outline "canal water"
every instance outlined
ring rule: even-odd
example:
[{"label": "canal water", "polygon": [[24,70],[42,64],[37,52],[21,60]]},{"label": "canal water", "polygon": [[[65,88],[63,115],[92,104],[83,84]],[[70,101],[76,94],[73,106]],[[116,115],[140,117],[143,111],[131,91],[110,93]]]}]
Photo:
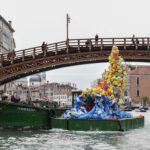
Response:
[{"label": "canal water", "polygon": [[139,116],[141,114],[145,116],[145,124],[144,128],[136,129],[130,131],[122,132],[114,132],[88,131],[90,132],[76,131],[56,130],[56,129],[45,131],[9,131],[5,130],[5,131],[1,130],[0,133],[0,150],[150,150],[150,111],[149,111],[145,113],[137,112],[133,112],[131,113],[135,116]]}]

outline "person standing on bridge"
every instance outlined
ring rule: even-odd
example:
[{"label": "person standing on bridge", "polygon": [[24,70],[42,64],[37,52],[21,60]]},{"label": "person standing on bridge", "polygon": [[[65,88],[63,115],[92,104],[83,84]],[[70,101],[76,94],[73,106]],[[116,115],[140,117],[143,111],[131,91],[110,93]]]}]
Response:
[{"label": "person standing on bridge", "polygon": [[95,45],[97,48],[98,44],[98,38],[99,38],[97,34],[95,36]]},{"label": "person standing on bridge", "polygon": [[142,46],[145,46],[145,41],[143,37],[142,40]]},{"label": "person standing on bridge", "polygon": [[139,41],[137,37],[136,39],[136,46],[140,45],[139,44]]},{"label": "person standing on bridge", "polygon": [[135,35],[132,36],[132,42],[134,46],[135,44]]},{"label": "person standing on bridge", "polygon": [[47,44],[44,42],[43,41],[41,48],[42,46],[42,50],[45,57],[46,56],[47,48]]},{"label": "person standing on bridge", "polygon": [[85,43],[86,47],[89,47],[89,43],[90,44],[88,39]]}]

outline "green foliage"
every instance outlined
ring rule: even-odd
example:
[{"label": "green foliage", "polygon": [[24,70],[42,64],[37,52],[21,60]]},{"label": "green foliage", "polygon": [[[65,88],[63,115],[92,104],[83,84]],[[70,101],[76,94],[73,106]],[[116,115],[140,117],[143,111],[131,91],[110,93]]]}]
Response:
[{"label": "green foliage", "polygon": [[148,101],[150,99],[146,96],[142,98],[144,101]]}]

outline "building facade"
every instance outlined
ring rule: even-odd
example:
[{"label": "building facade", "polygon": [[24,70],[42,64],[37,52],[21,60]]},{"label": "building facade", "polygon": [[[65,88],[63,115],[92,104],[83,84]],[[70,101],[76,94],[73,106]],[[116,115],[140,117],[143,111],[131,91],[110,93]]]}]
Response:
[{"label": "building facade", "polygon": [[[33,88],[29,88],[30,95],[31,101],[33,101],[40,100],[41,96],[40,98],[40,87],[31,87]],[[29,100],[28,99],[28,101],[29,101]]]},{"label": "building facade", "polygon": [[13,37],[14,29],[12,28],[11,21],[7,22],[0,14],[0,54],[7,53],[10,51],[16,50],[15,49],[15,42]]},{"label": "building facade", "polygon": [[44,84],[46,83],[46,74],[44,71],[43,73],[37,74],[30,76],[29,81],[29,87],[39,87]]},{"label": "building facade", "polygon": [[72,90],[76,90],[77,88],[76,89],[76,84],[72,83],[74,84],[68,83],[47,83],[43,85],[40,88],[40,96],[43,100],[44,97],[44,99],[49,101],[53,101],[57,102],[60,107],[62,107],[71,106],[72,104]]},{"label": "building facade", "polygon": [[15,81],[15,84],[18,85],[25,87],[28,87],[28,81],[26,77],[24,78],[22,78]]},{"label": "building facade", "polygon": [[57,91],[59,92],[55,92],[53,97],[53,101],[57,102],[60,107],[62,107],[66,106],[67,108],[67,106],[70,107],[72,106],[72,96],[70,91]]},{"label": "building facade", "polygon": [[[136,65],[135,69],[128,72],[128,77],[127,81],[128,83],[126,87],[126,96],[127,96],[132,99],[132,104],[145,106],[150,106],[150,66],[139,66],[141,65],[137,66]],[[142,98],[147,97],[149,100],[146,101]]]}]

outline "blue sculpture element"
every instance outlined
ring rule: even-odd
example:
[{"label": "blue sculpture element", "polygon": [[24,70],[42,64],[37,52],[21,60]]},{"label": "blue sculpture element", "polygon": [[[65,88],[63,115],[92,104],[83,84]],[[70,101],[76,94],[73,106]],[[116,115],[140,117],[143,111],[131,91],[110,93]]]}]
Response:
[{"label": "blue sculpture element", "polygon": [[[83,99],[81,96],[77,97],[74,103],[75,107],[75,108],[68,110],[62,115],[63,118],[80,119],[104,119],[119,118],[117,119],[126,118],[130,118],[132,117],[131,114],[124,111],[120,111],[118,108],[118,104],[116,100],[117,99],[109,100],[109,98],[103,95],[103,96],[98,95],[97,97],[96,95],[94,99],[87,97],[87,99]],[[87,105],[89,104],[92,104],[93,106],[88,112],[87,109],[89,109]],[[102,99],[104,101],[99,101]]]}]

